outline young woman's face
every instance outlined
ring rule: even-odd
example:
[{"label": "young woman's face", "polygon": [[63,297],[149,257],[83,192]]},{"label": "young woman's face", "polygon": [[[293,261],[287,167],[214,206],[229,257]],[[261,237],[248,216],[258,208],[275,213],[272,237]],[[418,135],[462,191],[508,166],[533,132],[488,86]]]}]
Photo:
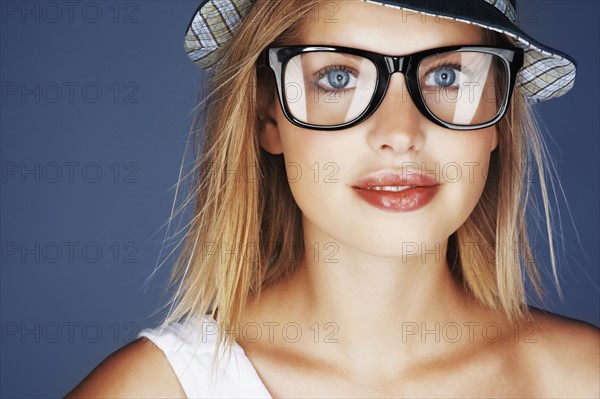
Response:
[{"label": "young woman's face", "polygon": [[[297,127],[287,120],[277,100],[271,105],[270,116],[275,122],[267,125],[261,136],[261,146],[271,153],[283,153],[287,167],[288,179],[293,196],[303,214],[303,224],[322,245],[334,241],[372,255],[385,256],[400,256],[416,249],[431,251],[444,242],[467,219],[479,200],[484,187],[490,154],[498,144],[496,127],[470,131],[451,130],[435,124],[422,115],[415,106],[408,93],[404,76],[396,72],[391,78],[386,96],[375,113],[358,125],[338,131],[319,131]],[[321,9],[317,18],[312,14],[299,44],[312,44],[346,46],[391,55],[405,55],[431,48],[455,45],[486,44],[484,30],[474,26],[361,2],[340,2],[334,16],[331,8]],[[368,180],[373,175],[396,175],[404,173],[422,173],[440,183],[437,187],[396,192],[405,184],[401,182]],[[418,201],[425,197],[430,201]]]}]

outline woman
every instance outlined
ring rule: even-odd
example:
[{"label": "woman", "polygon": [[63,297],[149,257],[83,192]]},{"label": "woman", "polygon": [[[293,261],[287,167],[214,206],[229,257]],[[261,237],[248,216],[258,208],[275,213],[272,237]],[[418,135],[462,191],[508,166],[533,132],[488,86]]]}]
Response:
[{"label": "woman", "polygon": [[427,396],[458,397],[598,397],[599,337],[596,327],[529,308],[525,301],[525,274],[540,293],[538,268],[526,258],[530,251],[524,210],[528,201],[528,187],[523,185],[529,152],[539,164],[543,193],[545,189],[543,146],[527,104],[564,95],[573,85],[575,66],[569,57],[533,41],[515,26],[514,2],[476,0],[456,2],[410,1],[376,1],[312,2],[304,1],[215,1],[203,3],[191,24],[185,41],[190,55],[201,68],[214,67],[214,90],[209,96],[193,198],[198,201],[183,252],[172,277],[177,286],[172,310],[162,329],[142,331],[140,339],[108,357],[68,397],[422,397]]}]

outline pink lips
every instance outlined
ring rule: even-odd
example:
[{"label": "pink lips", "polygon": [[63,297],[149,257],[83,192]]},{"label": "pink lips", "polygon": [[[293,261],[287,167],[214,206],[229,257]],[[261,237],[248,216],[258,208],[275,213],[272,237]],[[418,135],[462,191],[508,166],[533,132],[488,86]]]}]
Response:
[{"label": "pink lips", "polygon": [[416,173],[404,173],[388,171],[381,171],[363,178],[359,182],[352,186],[354,190],[361,198],[374,207],[387,211],[394,212],[405,212],[417,210],[429,203],[438,191],[440,185],[436,180],[429,176]]}]

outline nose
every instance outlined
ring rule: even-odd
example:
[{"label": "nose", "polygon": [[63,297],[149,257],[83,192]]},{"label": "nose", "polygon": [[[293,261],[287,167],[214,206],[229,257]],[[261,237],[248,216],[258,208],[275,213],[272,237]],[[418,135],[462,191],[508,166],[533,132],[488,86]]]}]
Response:
[{"label": "nose", "polygon": [[420,130],[420,113],[409,94],[404,75],[400,73],[394,73],[390,78],[388,89],[382,102],[372,116],[367,120],[369,129],[367,141],[370,147],[377,152],[387,152],[395,154],[400,154],[410,151],[417,151],[423,146],[424,138]]}]

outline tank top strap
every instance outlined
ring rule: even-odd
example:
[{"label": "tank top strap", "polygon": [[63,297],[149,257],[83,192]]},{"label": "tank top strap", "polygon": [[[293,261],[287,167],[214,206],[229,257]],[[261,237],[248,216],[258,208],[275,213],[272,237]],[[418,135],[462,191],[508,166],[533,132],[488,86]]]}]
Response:
[{"label": "tank top strap", "polygon": [[215,398],[219,397],[238,398],[244,397],[263,398],[271,398],[259,375],[242,348],[238,343],[234,343],[230,356],[223,348],[223,343],[219,347],[217,367],[213,367],[213,358],[218,328],[217,322],[206,315],[203,319],[191,319],[186,322],[182,322],[171,324],[161,331],[160,328],[146,328],[139,332],[138,338],[145,337],[154,343],[165,355],[181,384],[188,398]]}]

